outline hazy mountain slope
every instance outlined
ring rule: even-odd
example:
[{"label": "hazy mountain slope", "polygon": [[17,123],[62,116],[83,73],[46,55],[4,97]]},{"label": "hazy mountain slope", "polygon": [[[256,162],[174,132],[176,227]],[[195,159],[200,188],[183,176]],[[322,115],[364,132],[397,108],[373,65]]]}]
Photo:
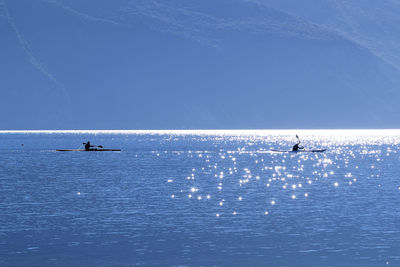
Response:
[{"label": "hazy mountain slope", "polygon": [[0,45],[0,54],[5,60],[0,63],[1,128],[227,128],[288,128],[399,127],[398,88],[400,84],[399,74],[396,69],[370,51],[333,30],[282,11],[252,3],[239,1],[130,1],[126,0],[98,1],[93,6],[92,1],[18,0],[5,2],[0,20],[0,33],[4,41]]},{"label": "hazy mountain slope", "polygon": [[387,1],[376,1],[370,0],[362,1],[340,0],[323,0],[319,1],[307,0],[303,1],[285,0],[250,0],[294,15],[300,17],[309,22],[318,24],[335,31],[344,37],[349,39],[369,49],[376,55],[400,69],[400,47],[398,44],[400,41],[400,28],[396,26],[400,24],[400,2],[391,0]]},{"label": "hazy mountain slope", "polygon": [[53,75],[36,56],[34,51],[17,27],[14,20],[10,15],[7,7],[4,2],[0,2],[0,31],[1,35],[0,56],[1,60],[0,67],[0,114],[1,128],[5,129],[31,127],[43,128],[48,127],[54,125],[62,126],[64,121],[68,118],[69,101],[66,92],[62,86]]}]

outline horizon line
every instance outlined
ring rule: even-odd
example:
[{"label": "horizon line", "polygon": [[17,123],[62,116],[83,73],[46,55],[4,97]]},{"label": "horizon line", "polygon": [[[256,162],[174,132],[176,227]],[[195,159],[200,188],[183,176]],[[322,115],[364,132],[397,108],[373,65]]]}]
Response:
[{"label": "horizon line", "polygon": [[119,130],[115,129],[101,130],[97,129],[63,130],[0,130],[0,134],[193,134],[220,135],[222,134],[227,135],[231,134],[236,135],[256,135],[263,134],[261,135],[272,134],[322,134],[330,132],[336,134],[362,134],[381,133],[400,134],[400,129],[378,129],[374,128],[372,129],[156,129],[151,130],[141,129]]}]

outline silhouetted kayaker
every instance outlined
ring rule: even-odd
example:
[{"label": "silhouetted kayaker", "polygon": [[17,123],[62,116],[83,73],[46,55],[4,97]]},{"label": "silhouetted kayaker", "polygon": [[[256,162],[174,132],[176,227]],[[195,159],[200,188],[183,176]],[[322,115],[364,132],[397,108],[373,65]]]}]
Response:
[{"label": "silhouetted kayaker", "polygon": [[300,149],[304,149],[304,147],[300,146],[301,141],[300,140],[297,134],[296,137],[298,140],[298,142],[293,146],[292,150],[294,151],[298,151]]},{"label": "silhouetted kayaker", "polygon": [[82,143],[85,145],[85,149],[86,151],[90,151],[90,148],[93,147],[95,147],[91,145],[89,140],[88,142],[87,140],[87,143]]}]

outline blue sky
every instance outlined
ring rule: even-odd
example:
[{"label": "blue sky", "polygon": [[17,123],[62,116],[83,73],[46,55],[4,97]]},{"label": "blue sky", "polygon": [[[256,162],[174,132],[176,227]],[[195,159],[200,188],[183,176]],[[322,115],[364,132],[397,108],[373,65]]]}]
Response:
[{"label": "blue sky", "polygon": [[398,28],[400,7],[394,0],[381,3],[374,1],[322,1],[262,0],[203,1],[117,0],[113,1],[63,0],[0,0],[0,106],[1,129],[151,129],[324,128],[399,128],[400,50],[397,45],[400,35]]}]

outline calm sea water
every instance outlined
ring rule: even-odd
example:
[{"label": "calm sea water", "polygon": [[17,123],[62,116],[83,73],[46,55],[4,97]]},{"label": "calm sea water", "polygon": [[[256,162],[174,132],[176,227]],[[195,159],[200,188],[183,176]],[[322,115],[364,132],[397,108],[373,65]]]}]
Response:
[{"label": "calm sea water", "polygon": [[[400,266],[400,131],[242,131],[82,132],[0,133],[0,266],[129,266],[133,265],[220,266]],[[79,148],[81,143],[88,140],[108,148],[121,148],[122,152],[55,152],[56,148]],[[326,153],[270,153],[268,149],[289,149],[296,141],[296,132],[307,148],[327,148]]]}]

